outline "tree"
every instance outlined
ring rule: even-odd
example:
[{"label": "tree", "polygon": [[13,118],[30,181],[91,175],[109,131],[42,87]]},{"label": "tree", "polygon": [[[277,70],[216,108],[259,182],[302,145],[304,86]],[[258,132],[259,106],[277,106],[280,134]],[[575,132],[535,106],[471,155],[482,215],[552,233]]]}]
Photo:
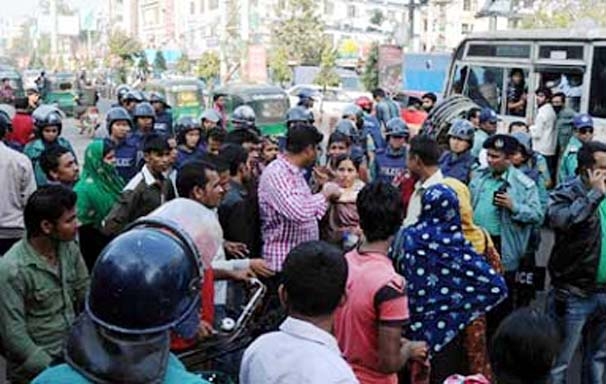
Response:
[{"label": "tree", "polygon": [[379,48],[378,43],[374,42],[372,45],[367,59],[365,64],[364,69],[362,76],[362,81],[367,91],[371,91],[379,86],[379,82],[378,59],[379,52]]},{"label": "tree", "polygon": [[555,2],[547,0],[536,0],[535,8],[536,12],[523,18],[520,23],[520,27],[525,28],[570,28],[576,26],[587,29],[599,26],[606,27],[606,9],[602,0],[564,0],[559,2]]},{"label": "tree", "polygon": [[218,55],[215,51],[206,51],[199,60],[197,64],[196,72],[197,76],[203,78],[206,83],[208,88],[211,89],[215,81],[220,75],[220,59]]},{"label": "tree", "polygon": [[321,45],[323,46],[321,58],[320,71],[314,80],[314,83],[319,85],[324,88],[328,87],[332,87],[340,85],[340,78],[335,71],[336,51],[337,50],[333,49],[331,42],[326,41]]},{"label": "tree", "polygon": [[374,9],[372,13],[370,20],[369,20],[372,25],[379,27],[381,26],[385,19],[385,17],[383,13],[380,9]]},{"label": "tree", "polygon": [[285,50],[288,60],[294,62],[299,65],[319,65],[321,60],[322,46],[317,43],[323,40],[324,25],[321,19],[315,12],[319,7],[317,0],[285,0],[285,7],[276,10],[280,21],[275,23],[272,33],[272,44],[274,51],[280,48]]},{"label": "tree", "polygon": [[271,55],[269,64],[273,81],[283,87],[284,85],[292,80],[292,71],[288,64],[288,58],[286,50],[284,47],[280,47]]},{"label": "tree", "polygon": [[166,61],[163,54],[161,50],[157,50],[155,56],[154,60],[153,65],[155,71],[160,72],[167,70],[167,66]]},{"label": "tree", "polygon": [[108,45],[110,54],[120,57],[123,60],[129,63],[133,62],[135,57],[137,57],[142,50],[141,45],[139,41],[129,36],[120,30],[115,30],[117,31],[112,32],[109,38]]},{"label": "tree", "polygon": [[148,62],[146,54],[142,51],[139,55],[139,60],[137,66],[140,71],[145,75],[149,74],[149,62]]},{"label": "tree", "polygon": [[191,65],[190,61],[188,57],[184,52],[180,57],[176,65],[176,68],[179,73],[184,74],[189,74],[189,73],[191,69]]}]

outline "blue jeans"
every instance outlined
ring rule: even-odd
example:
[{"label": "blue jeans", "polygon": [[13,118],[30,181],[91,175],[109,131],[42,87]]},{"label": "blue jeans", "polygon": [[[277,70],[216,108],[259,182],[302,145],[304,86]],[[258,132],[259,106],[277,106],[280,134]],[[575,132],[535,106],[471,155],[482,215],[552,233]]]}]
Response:
[{"label": "blue jeans", "polygon": [[583,297],[562,289],[552,289],[549,294],[548,301],[548,312],[556,321],[562,333],[562,342],[559,353],[551,373],[552,384],[566,384],[568,368],[580,343],[583,355],[582,384],[603,384],[606,362],[606,293],[596,293]]}]

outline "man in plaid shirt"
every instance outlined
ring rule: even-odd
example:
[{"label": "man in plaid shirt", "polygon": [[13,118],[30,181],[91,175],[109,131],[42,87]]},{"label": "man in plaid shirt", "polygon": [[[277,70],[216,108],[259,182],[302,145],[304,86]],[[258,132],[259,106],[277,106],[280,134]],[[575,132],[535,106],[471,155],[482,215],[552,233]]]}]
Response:
[{"label": "man in plaid shirt", "polygon": [[327,209],[329,200],[340,197],[340,189],[335,183],[329,182],[325,184],[321,192],[313,195],[305,180],[303,174],[303,169],[314,164],[317,156],[317,146],[322,141],[323,135],[314,127],[308,123],[300,122],[289,128],[286,139],[286,153],[281,155],[266,168],[260,178],[259,191],[259,202],[262,226],[263,246],[263,256],[271,269],[277,272],[281,272],[283,263],[291,249],[306,241],[319,240],[318,222],[324,215]]}]

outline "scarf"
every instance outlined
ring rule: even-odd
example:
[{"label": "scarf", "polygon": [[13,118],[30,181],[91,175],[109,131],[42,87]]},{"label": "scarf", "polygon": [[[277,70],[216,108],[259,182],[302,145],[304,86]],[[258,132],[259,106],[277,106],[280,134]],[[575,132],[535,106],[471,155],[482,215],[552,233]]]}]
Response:
[{"label": "scarf", "polygon": [[82,174],[80,179],[74,189],[78,196],[78,201],[81,208],[84,204],[86,208],[77,210],[78,219],[84,225],[89,224],[100,225],[101,222],[109,212],[119,197],[124,186],[124,182],[117,172],[114,165],[107,164],[103,160],[104,145],[104,140],[93,140],[86,149]]},{"label": "scarf", "polygon": [[396,269],[406,279],[409,298],[410,322],[409,335],[412,340],[426,341],[434,352],[439,352],[463,330],[467,325],[493,308],[507,296],[507,288],[503,277],[490,267],[486,260],[475,251],[463,235],[459,210],[459,202],[454,191],[443,184],[438,184],[428,188],[422,196],[422,211],[417,223],[401,230],[396,239],[392,253]]}]

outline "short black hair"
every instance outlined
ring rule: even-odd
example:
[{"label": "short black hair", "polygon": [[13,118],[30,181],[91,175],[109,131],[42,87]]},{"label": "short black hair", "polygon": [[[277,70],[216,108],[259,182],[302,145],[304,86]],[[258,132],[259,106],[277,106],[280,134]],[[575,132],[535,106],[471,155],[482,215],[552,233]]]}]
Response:
[{"label": "short black hair", "polygon": [[249,129],[235,129],[229,132],[228,132],[225,138],[224,142],[236,144],[241,145],[245,143],[256,143],[254,144],[260,143],[260,139],[258,135],[253,131]]},{"label": "short black hair", "polygon": [[334,131],[329,137],[328,143],[328,147],[334,143],[340,142],[345,143],[348,147],[351,146],[351,141],[349,137],[343,133],[338,131]]},{"label": "short black hair", "polygon": [[439,164],[440,153],[440,149],[439,145],[436,140],[427,135],[418,135],[411,139],[409,151],[410,155],[416,155],[422,161],[425,166],[435,166]]},{"label": "short black hair", "polygon": [[469,109],[466,115],[466,119],[469,120],[476,117],[477,114],[478,116],[481,112],[481,109],[477,107],[473,107]]},{"label": "short black hair", "polygon": [[223,93],[215,93],[213,96],[213,102],[216,102],[220,97],[224,97],[226,95]]},{"label": "short black hair", "polygon": [[344,161],[348,160],[352,161],[353,164],[357,172],[358,170],[359,172],[359,168],[363,159],[363,158],[349,154],[343,154],[338,156],[332,161],[332,163],[336,169],[337,167],[338,169],[339,164]]},{"label": "short black hair", "polygon": [[208,138],[217,141],[221,143],[225,142],[227,134],[227,133],[224,128],[218,127],[218,126],[211,129],[208,134]]},{"label": "short black hair", "polygon": [[50,173],[52,171],[56,171],[59,165],[59,161],[60,157],[67,153],[71,153],[68,149],[60,145],[55,143],[55,144],[48,146],[42,153],[40,157],[40,166],[45,174],[49,179],[51,178]]},{"label": "short black hair", "polygon": [[293,154],[297,154],[301,153],[310,146],[314,147],[322,141],[323,137],[322,133],[319,132],[316,127],[305,122],[295,122],[287,129],[286,140],[286,151]]},{"label": "short black hair", "polygon": [[348,267],[347,262],[341,250],[334,246],[322,241],[312,241],[302,243],[290,251],[283,266],[283,284],[287,297],[287,311],[311,317],[330,315],[337,309],[345,293],[348,274]]},{"label": "short black hair", "polygon": [[535,92],[535,94],[543,94],[546,98],[547,100],[551,100],[552,96],[552,91],[548,87],[542,86],[544,87],[539,87]]},{"label": "short black hair", "polygon": [[359,193],[357,198],[356,205],[360,221],[360,226],[367,241],[372,242],[382,240],[386,240],[391,236],[395,235],[402,222],[403,214],[403,203],[399,192],[393,185],[380,181],[374,181],[363,188]]},{"label": "short black hair", "polygon": [[522,308],[509,315],[500,325],[492,341],[492,347],[490,351],[490,360],[498,383],[509,383],[531,384],[544,382],[548,377],[554,361],[559,351],[560,337],[557,327],[551,318],[535,309],[527,308]]},{"label": "short black hair", "polygon": [[591,168],[595,163],[594,153],[599,152],[606,152],[606,144],[598,141],[589,141],[591,142],[584,143],[577,153],[577,159],[578,163],[577,174],[582,170],[592,169]]},{"label": "short black hair", "polygon": [[515,120],[510,123],[508,127],[508,132],[511,132],[513,128],[519,126],[523,126],[527,128],[528,130],[528,125],[526,122],[519,120]]},{"label": "short black hair", "polygon": [[15,109],[20,110],[27,109],[29,104],[28,99],[27,97],[19,97],[15,98]]},{"label": "short black hair", "polygon": [[380,88],[377,88],[373,90],[372,93],[373,98],[378,98],[376,97],[385,98],[386,96],[386,94],[384,90]]},{"label": "short black hair", "polygon": [[566,94],[562,92],[555,92],[551,97],[552,100],[557,97],[562,98],[562,100],[565,104],[566,98]]},{"label": "short black hair", "polygon": [[77,198],[76,193],[69,189],[59,185],[49,185],[41,187],[30,196],[26,204],[24,211],[24,222],[28,238],[40,235],[42,232],[40,227],[41,223],[45,220],[56,223],[65,212],[75,207]]},{"label": "short black hair", "polygon": [[437,96],[433,92],[429,92],[422,95],[421,99],[427,98],[433,101],[434,104],[437,100]]},{"label": "short black hair", "polygon": [[218,173],[222,173],[229,170],[229,165],[223,158],[213,153],[207,152],[200,156],[200,160],[207,163],[212,165]]},{"label": "short black hair", "polygon": [[235,144],[228,143],[222,146],[219,152],[219,158],[223,160],[229,167],[230,175],[235,176],[238,172],[238,170],[241,164],[246,164],[248,159],[248,153],[242,146]]},{"label": "short black hair", "polygon": [[176,185],[179,196],[185,198],[189,198],[195,186],[204,188],[208,182],[207,171],[217,171],[213,164],[199,160],[195,161],[186,162],[177,174]]},{"label": "short black hair", "polygon": [[170,150],[170,147],[168,143],[168,139],[160,134],[154,133],[150,133],[145,137],[143,145],[143,153],[149,153],[153,152],[158,153],[163,153]]}]

